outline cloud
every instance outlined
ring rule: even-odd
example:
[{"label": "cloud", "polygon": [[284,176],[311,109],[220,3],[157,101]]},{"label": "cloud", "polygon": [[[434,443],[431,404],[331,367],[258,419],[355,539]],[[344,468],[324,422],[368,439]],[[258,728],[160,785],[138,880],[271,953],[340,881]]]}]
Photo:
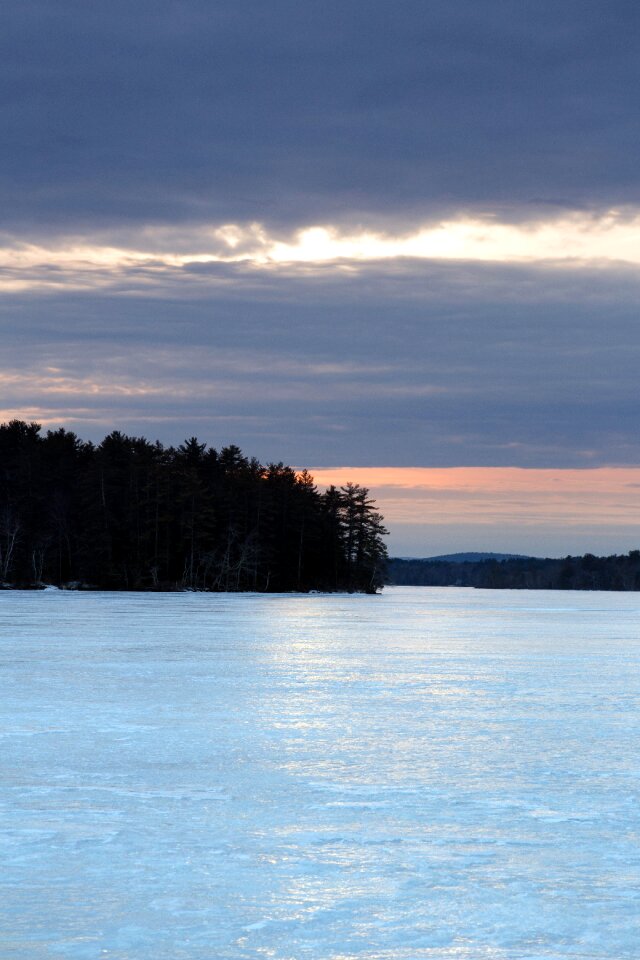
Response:
[{"label": "cloud", "polygon": [[110,289],[6,294],[0,301],[1,360],[0,407],[16,412],[40,409],[39,417],[75,425],[81,434],[99,440],[105,424],[178,442],[197,431],[210,443],[235,442],[259,457],[298,463],[423,466],[506,465],[561,467],[640,462],[637,432],[637,373],[640,351],[636,310],[640,281],[635,268],[567,271],[531,265],[412,261],[363,264],[357,272],[271,273],[242,265],[201,281],[170,275],[159,288],[135,286],[123,278]]},{"label": "cloud", "polygon": [[288,0],[262,5],[250,0],[140,0],[134,5],[115,0],[107,6],[70,0],[6,0],[0,54],[3,100],[1,108],[0,191],[4,222],[20,228],[35,224],[107,225],[178,222],[263,223],[287,227],[326,222],[342,225],[386,221],[396,226],[462,211],[493,213],[505,207],[516,221],[533,208],[591,209],[640,200],[636,152],[635,107],[627,92],[638,87],[640,69],[635,42],[640,13],[630,0],[586,4],[580,0],[523,2],[455,0],[356,3],[348,0],[306,4]]}]

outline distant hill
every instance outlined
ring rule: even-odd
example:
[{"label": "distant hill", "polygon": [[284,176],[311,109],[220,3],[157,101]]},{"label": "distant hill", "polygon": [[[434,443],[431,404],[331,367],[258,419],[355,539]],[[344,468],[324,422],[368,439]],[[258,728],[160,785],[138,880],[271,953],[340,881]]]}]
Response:
[{"label": "distant hill", "polygon": [[535,559],[528,555],[511,554],[507,553],[477,552],[466,552],[464,553],[454,553],[446,555],[441,555],[424,558],[401,558],[406,560],[415,559],[419,562],[439,562],[462,563],[471,563],[489,560],[501,561],[508,560],[514,560]]}]

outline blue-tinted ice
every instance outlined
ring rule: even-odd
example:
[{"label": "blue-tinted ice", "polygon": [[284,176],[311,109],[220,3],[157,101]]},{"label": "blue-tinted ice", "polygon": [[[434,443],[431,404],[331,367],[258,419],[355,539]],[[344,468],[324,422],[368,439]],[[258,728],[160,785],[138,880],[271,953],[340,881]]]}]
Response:
[{"label": "blue-tinted ice", "polygon": [[0,593],[1,742],[0,957],[4,960],[249,960],[422,960],[541,960],[545,958],[638,958],[640,954],[640,601],[639,595],[508,592],[395,587],[379,597],[307,596]]}]

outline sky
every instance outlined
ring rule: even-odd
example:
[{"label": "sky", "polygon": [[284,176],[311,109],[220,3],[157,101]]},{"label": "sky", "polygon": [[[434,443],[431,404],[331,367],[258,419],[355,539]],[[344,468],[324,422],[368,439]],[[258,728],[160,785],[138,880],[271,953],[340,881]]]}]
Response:
[{"label": "sky", "polygon": [[249,456],[310,467],[318,480],[331,476],[367,482],[387,519],[392,554],[421,556],[470,549],[560,555],[572,552],[621,552],[640,545],[638,405],[640,257],[640,168],[637,163],[640,75],[640,7],[629,0],[295,0],[110,0],[4,0],[0,24],[0,419],[20,418],[69,429],[96,441],[115,428],[174,444],[193,434],[215,447],[237,442]]}]

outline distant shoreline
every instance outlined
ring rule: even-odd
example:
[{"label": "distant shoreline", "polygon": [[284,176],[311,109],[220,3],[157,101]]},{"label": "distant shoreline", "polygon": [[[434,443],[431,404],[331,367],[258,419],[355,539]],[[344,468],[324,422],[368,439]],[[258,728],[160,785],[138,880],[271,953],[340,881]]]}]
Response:
[{"label": "distant shoreline", "polygon": [[599,591],[633,592],[640,591],[640,550],[632,550],[628,554],[599,557],[589,554],[576,557],[568,556],[562,559],[523,557],[506,559],[460,560],[448,560],[445,558],[411,559],[389,558],[386,583],[390,585],[423,586],[454,586],[490,589],[509,589]]}]

